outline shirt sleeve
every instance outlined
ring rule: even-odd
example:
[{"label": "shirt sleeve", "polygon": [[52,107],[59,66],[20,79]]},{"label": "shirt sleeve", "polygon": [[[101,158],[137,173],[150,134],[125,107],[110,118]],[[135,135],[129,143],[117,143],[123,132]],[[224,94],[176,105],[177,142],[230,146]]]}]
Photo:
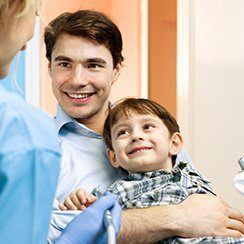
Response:
[{"label": "shirt sleeve", "polygon": [[1,154],[0,167],[0,204],[1,208],[0,215],[0,221],[1,225],[0,232],[0,243],[45,243],[52,206],[59,170],[59,154],[56,152],[34,148],[32,149],[8,152],[8,154]]},{"label": "shirt sleeve", "polygon": [[128,183],[131,183],[123,180],[116,180],[107,190],[115,195],[116,195],[117,199],[118,202],[123,209],[125,208],[125,204],[128,200],[128,192],[129,190]]}]

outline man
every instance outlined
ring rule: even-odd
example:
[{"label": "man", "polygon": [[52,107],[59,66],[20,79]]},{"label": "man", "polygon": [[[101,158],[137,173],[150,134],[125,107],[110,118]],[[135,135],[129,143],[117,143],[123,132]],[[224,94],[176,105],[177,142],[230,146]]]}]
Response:
[{"label": "man", "polygon": [[[79,208],[73,209],[77,211],[60,211],[59,206],[67,195],[77,188],[81,187],[91,192],[93,188],[99,185],[104,190],[120,175],[110,165],[106,156],[106,148],[101,134],[109,103],[109,96],[111,87],[118,77],[121,71],[123,58],[122,53],[122,39],[121,34],[116,25],[106,16],[96,11],[83,10],[73,13],[65,13],[53,20],[45,30],[46,55],[49,61],[49,72],[52,79],[52,87],[59,104],[56,120],[59,136],[61,149],[63,154],[62,163],[62,169],[59,180],[50,232],[50,242],[57,235],[64,230],[67,223],[76,215]],[[216,197],[210,196],[193,195],[180,204],[140,209],[125,210],[122,214],[122,224],[119,235],[118,241],[125,241],[129,243],[138,242],[143,243],[154,242],[175,235],[186,237],[205,236],[228,236],[239,237],[244,234],[243,215],[239,212],[232,209]],[[177,157],[179,161],[183,161],[182,154]]]}]

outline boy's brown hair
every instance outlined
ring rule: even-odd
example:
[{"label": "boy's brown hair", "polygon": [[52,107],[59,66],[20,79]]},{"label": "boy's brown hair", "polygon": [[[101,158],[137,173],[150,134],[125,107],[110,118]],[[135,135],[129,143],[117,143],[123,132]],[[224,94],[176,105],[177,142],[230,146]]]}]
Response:
[{"label": "boy's brown hair", "polygon": [[89,39],[94,42],[105,46],[110,52],[112,56],[114,68],[115,68],[117,64],[123,61],[124,59],[121,53],[123,44],[121,34],[118,28],[106,15],[102,13],[97,11],[87,10],[82,10],[72,13],[67,12],[62,14],[50,22],[48,26],[45,28],[44,39],[46,47],[46,57],[50,62],[53,49],[60,35],[65,34],[81,37]]},{"label": "boy's brown hair", "polygon": [[127,98],[119,101],[113,108],[109,109],[109,113],[105,121],[104,127],[103,134],[104,139],[107,146],[110,150],[114,151],[113,149],[111,136],[111,132],[112,126],[114,126],[122,116],[124,116],[129,117],[132,113],[143,114],[150,114],[155,115],[160,118],[165,125],[169,131],[171,137],[175,132],[180,132],[179,127],[176,121],[172,115],[163,107],[157,103],[153,101],[148,99],[138,98]]}]

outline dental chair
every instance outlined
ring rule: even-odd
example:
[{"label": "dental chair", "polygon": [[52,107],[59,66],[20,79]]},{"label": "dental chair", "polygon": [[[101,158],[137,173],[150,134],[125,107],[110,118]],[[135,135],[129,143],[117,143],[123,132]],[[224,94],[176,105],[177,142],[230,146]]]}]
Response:
[{"label": "dental chair", "polygon": [[241,168],[241,170],[236,176],[234,179],[234,186],[237,190],[237,191],[243,195],[244,195],[244,157],[243,157],[241,158],[240,158],[238,162]]}]

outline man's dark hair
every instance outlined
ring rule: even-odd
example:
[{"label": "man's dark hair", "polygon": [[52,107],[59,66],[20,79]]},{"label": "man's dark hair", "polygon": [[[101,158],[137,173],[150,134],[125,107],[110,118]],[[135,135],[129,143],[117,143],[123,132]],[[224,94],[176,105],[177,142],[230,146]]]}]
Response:
[{"label": "man's dark hair", "polygon": [[67,34],[75,36],[78,36],[89,39],[94,42],[105,46],[111,53],[113,60],[113,65],[114,67],[119,63],[123,61],[124,59],[121,53],[123,44],[121,34],[118,28],[106,15],[102,13],[97,11],[87,10],[82,10],[72,13],[67,12],[62,14],[50,22],[48,26],[45,28],[44,39],[46,47],[46,57],[50,62],[53,49],[59,37],[63,34]]}]

